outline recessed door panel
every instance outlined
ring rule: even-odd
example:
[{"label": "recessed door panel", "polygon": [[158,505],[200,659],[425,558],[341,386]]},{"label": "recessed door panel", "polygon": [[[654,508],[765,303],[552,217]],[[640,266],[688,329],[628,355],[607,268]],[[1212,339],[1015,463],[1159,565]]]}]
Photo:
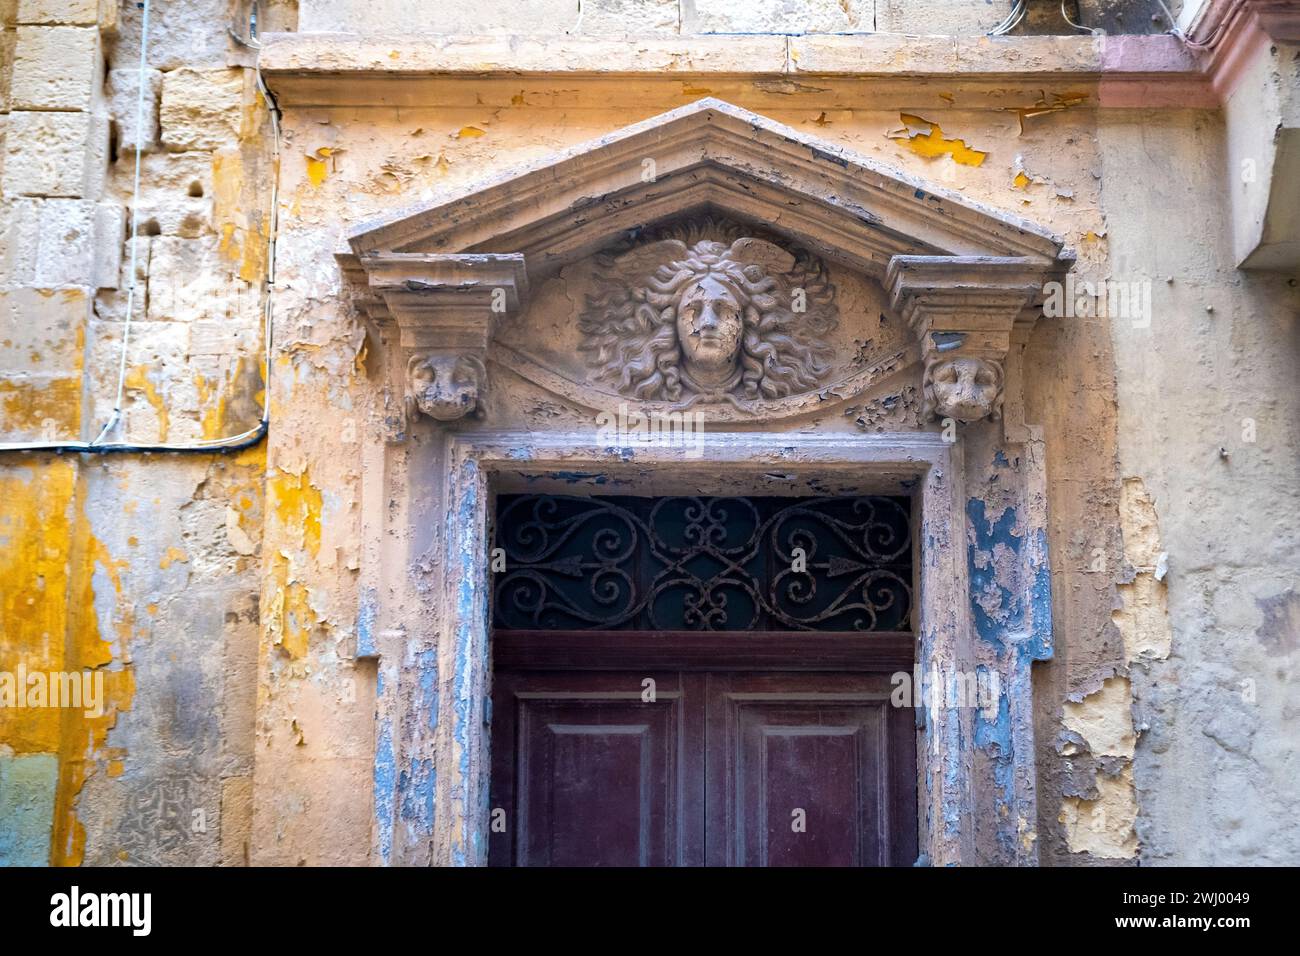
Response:
[{"label": "recessed door panel", "polygon": [[901,731],[913,721],[911,711],[890,707],[887,681],[882,675],[711,675],[709,686],[708,808],[709,862],[720,866],[875,866],[914,862],[916,814],[895,814],[890,797],[897,787],[914,794],[914,736]]},{"label": "recessed door panel", "polygon": [[507,673],[499,675],[494,705],[493,816],[490,856],[493,865],[556,866],[845,866],[910,865],[916,856],[915,734],[912,710],[891,707],[884,674],[580,673]]},{"label": "recessed door panel", "polygon": [[[654,684],[645,686],[646,675],[589,674],[553,675],[501,675],[495,696],[493,801],[494,821],[490,843],[490,862],[501,865],[542,866],[668,866],[697,864],[701,837],[697,790],[702,786],[702,766],[703,746],[698,739],[687,744],[683,679],[674,674],[649,675]],[[691,677],[685,683],[701,683],[701,678]],[[702,702],[698,691],[691,699]]]}]

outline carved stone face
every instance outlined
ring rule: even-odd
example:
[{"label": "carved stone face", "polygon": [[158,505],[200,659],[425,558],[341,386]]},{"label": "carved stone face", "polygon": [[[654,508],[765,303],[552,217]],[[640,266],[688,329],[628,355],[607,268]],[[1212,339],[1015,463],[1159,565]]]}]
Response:
[{"label": "carved stone face", "polygon": [[484,373],[482,362],[473,356],[443,356],[415,355],[409,360],[406,398],[408,417],[413,417],[416,411],[438,421],[448,422],[479,411]]},{"label": "carved stone face", "polygon": [[[584,338],[580,346],[602,381],[637,399],[687,405],[697,401],[734,403],[778,399],[815,389],[826,378],[836,353],[828,337],[838,323],[834,288],[822,263],[805,252],[798,256],[769,240],[745,235],[738,225],[705,220],[686,220],[667,229],[668,237],[639,244],[614,258],[598,256],[595,285],[578,324]],[[793,308],[794,289],[799,290],[799,308]]]},{"label": "carved stone face", "polygon": [[926,403],[937,418],[950,418],[963,422],[973,422],[989,416],[997,418],[1000,412],[1002,381],[1001,370],[992,362],[977,357],[958,357],[933,364],[926,372]]},{"label": "carved stone face", "polygon": [[731,289],[711,274],[685,287],[677,311],[677,331],[687,372],[698,381],[714,381],[728,377],[737,365],[743,328],[743,312],[741,304]]}]

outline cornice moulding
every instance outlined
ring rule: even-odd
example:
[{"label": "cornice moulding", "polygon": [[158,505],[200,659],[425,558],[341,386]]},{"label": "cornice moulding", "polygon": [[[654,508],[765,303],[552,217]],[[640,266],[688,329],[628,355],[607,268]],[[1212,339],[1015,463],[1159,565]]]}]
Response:
[{"label": "cornice moulding", "polygon": [[1173,36],[1071,36],[989,37],[911,36],[894,34],[637,37],[542,36],[372,36],[294,33],[265,35],[259,66],[283,105],[347,106],[432,104],[442,101],[429,80],[469,79],[480,86],[493,78],[563,77],[566,83],[618,78],[679,86],[684,79],[699,78],[723,84],[733,79],[752,96],[771,96],[775,102],[807,92],[844,101],[845,105],[898,101],[899,106],[914,105],[915,93],[930,83],[954,84],[986,99],[967,106],[1008,109],[1032,106],[1036,98],[1066,91],[1088,95],[1092,106],[1212,108],[1217,105],[1197,55]]}]

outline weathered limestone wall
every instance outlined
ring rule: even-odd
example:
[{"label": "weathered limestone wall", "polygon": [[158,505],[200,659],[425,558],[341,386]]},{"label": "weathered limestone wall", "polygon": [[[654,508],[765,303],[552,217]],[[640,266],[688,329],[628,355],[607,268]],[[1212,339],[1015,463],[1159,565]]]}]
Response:
[{"label": "weathered limestone wall", "polygon": [[[1098,108],[1095,94],[1027,111],[960,79],[920,90],[746,79],[743,58],[729,78],[430,78],[416,104],[286,110],[282,154],[276,330],[269,442],[233,455],[30,456],[0,457],[0,671],[101,669],[109,706],[100,718],[0,708],[0,861],[367,864],[376,858],[371,836],[376,686],[422,660],[352,661],[367,611],[359,580],[363,485],[361,438],[386,412],[372,403],[373,358],[360,316],[344,301],[334,255],[351,226],[411,204],[455,195],[483,177],[711,94],[1054,228],[1079,252],[1079,276],[1150,283],[1151,316],[1042,318],[1027,350],[1026,417],[1043,428],[1047,457],[1056,659],[1035,666],[1039,818],[1023,826],[1046,864],[1296,862],[1294,739],[1300,524],[1295,280],[1234,269],[1222,114],[1210,109]],[[134,125],[139,8],[111,0],[0,0],[0,433],[2,440],[92,438],[111,413],[133,242],[139,279],[128,363],[125,435],[142,443],[234,435],[257,423],[262,397],[260,313],[271,180],[267,111],[252,79],[253,54],[228,39],[244,15],[226,0],[155,0],[143,126]],[[617,3],[439,4],[386,0],[263,4],[263,30],[352,31],[392,22],[443,33],[584,34],[908,30],[979,35],[1005,14],[1000,3]],[[135,149],[143,149],[139,236],[128,236]],[[398,817],[420,824],[434,808],[415,800]],[[990,489],[1005,465],[986,455]],[[875,428],[869,414],[843,428]]]},{"label": "weathered limestone wall", "polygon": [[[1112,323],[1118,383],[1120,475],[1124,494],[1121,521],[1125,559],[1115,616],[1132,682],[1134,727],[1142,731],[1133,768],[1140,810],[1137,831],[1143,861],[1178,864],[1294,864],[1300,849],[1293,822],[1299,809],[1293,752],[1300,704],[1295,674],[1300,618],[1300,450],[1294,423],[1300,413],[1300,335],[1298,278],[1237,270],[1226,206],[1239,170],[1225,168],[1224,130],[1219,117],[1166,115],[1116,119],[1101,131],[1102,196],[1115,273],[1152,281],[1153,305],[1150,329]],[[1164,174],[1136,177],[1132,170],[1156,159]],[[1152,223],[1162,218],[1167,225],[1152,243]]]},{"label": "weathered limestone wall", "polygon": [[[122,425],[107,440],[178,443],[241,433],[260,417],[260,285],[265,272],[269,169],[265,108],[254,93],[248,55],[229,40],[230,3],[153,3],[143,125],[135,124],[141,10],[133,4],[97,0],[18,0],[5,8],[1,235],[0,432],[4,440],[89,441],[111,417],[134,241],[137,275]],[[251,811],[252,744],[265,448],[225,455],[7,455],[0,461],[3,604],[0,671],[102,671],[107,702],[100,717],[55,710],[0,709],[0,861],[19,863],[242,863]],[[143,150],[138,239],[129,239],[135,150]]]},{"label": "weathered limestone wall", "polygon": [[[286,125],[286,162],[282,193],[296,213],[286,224],[280,266],[285,285],[281,343],[297,370],[279,405],[282,425],[271,436],[271,462],[306,481],[325,502],[321,536],[333,528],[332,547],[303,535],[296,524],[267,523],[269,568],[263,618],[280,653],[267,652],[265,742],[258,744],[254,857],[269,862],[362,862],[367,847],[342,839],[342,830],[363,825],[370,811],[365,794],[346,791],[338,775],[367,765],[368,720],[343,703],[368,692],[368,678],[335,661],[350,642],[358,611],[351,586],[361,531],[355,504],[361,491],[352,427],[377,427],[356,406],[362,394],[346,373],[364,358],[360,318],[333,306],[340,280],[327,266],[345,228],[392,211],[408,199],[431,201],[455,195],[486,176],[676,107],[687,97],[676,83],[646,90],[620,81],[563,80],[565,108],[552,105],[561,84],[543,80],[504,84],[446,80],[422,91],[429,101],[451,104],[441,108],[290,110]],[[1066,557],[1076,538],[1110,548],[1117,569],[1119,488],[1114,478],[1114,387],[1106,323],[1044,322],[1031,350],[1030,419],[1043,422],[1049,441],[1058,637],[1066,661],[1049,665],[1054,685],[1041,704],[1044,821],[1025,821],[1026,840],[1041,830],[1048,857],[1060,848],[1061,760],[1055,750],[1064,694],[1082,694],[1120,661],[1110,621],[1112,590],[1095,591],[1084,567]],[[942,133],[909,139],[899,108],[827,109],[826,93],[775,94],[741,81],[722,93],[727,100],[1031,218],[1065,235],[1089,265],[1104,269],[1106,253],[1097,169],[1096,111],[1077,107],[1022,121],[1014,111],[972,108],[951,108],[939,96],[924,115],[942,127]],[[499,382],[501,414],[543,428],[547,402],[529,387]],[[341,427],[329,435],[310,428],[325,402],[340,410]],[[551,299],[580,301],[581,293],[550,286],[535,291],[543,310]],[[710,93],[713,81],[691,83],[690,97]],[[278,587],[286,560],[297,586]],[[1002,467],[989,451],[987,466],[991,484]],[[411,806],[398,815],[418,823],[421,808]],[[851,428],[878,428],[868,415]],[[949,95],[968,103],[958,85]],[[563,351],[562,336],[548,347]]]}]

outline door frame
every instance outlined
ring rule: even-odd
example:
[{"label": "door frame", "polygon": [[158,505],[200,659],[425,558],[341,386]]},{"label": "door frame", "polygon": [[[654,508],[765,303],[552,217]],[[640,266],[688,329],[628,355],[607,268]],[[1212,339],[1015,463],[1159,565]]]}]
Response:
[{"label": "door frame", "polygon": [[[722,432],[704,433],[702,455],[667,443],[622,447],[597,445],[593,433],[477,432],[446,432],[439,465],[444,521],[431,537],[428,555],[441,571],[435,603],[437,672],[451,691],[436,703],[429,756],[438,770],[430,792],[438,843],[434,855],[462,865],[485,865],[489,822],[491,649],[490,642],[491,583],[488,526],[496,480],[506,475],[555,476],[609,493],[613,481],[657,495],[656,482],[689,478],[708,488],[708,494],[753,494],[772,491],[773,476],[835,485],[835,494],[911,493],[914,499],[916,673],[972,674],[976,667],[969,631],[969,598],[961,446],[931,432],[858,435]],[[918,710],[918,843],[924,860],[935,866],[974,862],[972,827],[958,824],[973,817],[973,712],[944,700]]]}]

